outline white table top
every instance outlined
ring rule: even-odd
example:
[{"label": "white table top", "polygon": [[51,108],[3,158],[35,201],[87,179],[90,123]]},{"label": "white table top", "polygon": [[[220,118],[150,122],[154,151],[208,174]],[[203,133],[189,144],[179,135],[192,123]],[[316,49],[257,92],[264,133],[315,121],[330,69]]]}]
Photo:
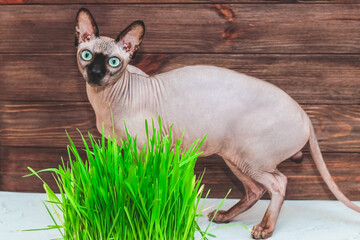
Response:
[{"label": "white table top", "polygon": [[[338,240],[360,240],[360,214],[347,208],[341,203],[337,201],[324,201],[286,200],[283,206],[272,240],[308,240],[315,239]],[[61,236],[56,230],[29,232],[19,231],[21,230],[37,228],[44,228],[52,222],[41,200],[46,200],[46,194],[26,193],[0,192],[0,240],[45,240],[55,238],[60,238]],[[268,206],[269,200],[260,200],[255,206],[246,212],[238,216],[232,223],[239,224],[243,224],[251,228],[255,224],[259,223]],[[239,226],[230,226],[211,232],[217,236],[216,240],[243,239],[251,239],[249,231]],[[207,199],[205,203],[205,209],[212,205],[212,209],[208,209],[202,214],[205,216],[220,203],[221,199]],[[238,201],[234,199],[228,199],[221,209],[227,209]],[[206,217],[201,217],[199,224],[202,229],[206,228],[208,221]],[[226,226],[226,224],[212,224],[210,229]],[[200,239],[199,235],[196,235],[196,239]],[[360,201],[357,201],[356,204],[360,205]]]}]

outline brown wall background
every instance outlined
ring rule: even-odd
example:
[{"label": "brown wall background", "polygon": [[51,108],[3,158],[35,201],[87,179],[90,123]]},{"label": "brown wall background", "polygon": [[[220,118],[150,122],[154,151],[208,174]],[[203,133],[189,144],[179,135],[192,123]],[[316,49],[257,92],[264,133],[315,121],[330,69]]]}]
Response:
[{"label": "brown wall background", "polygon": [[[146,34],[141,50],[133,64],[148,73],[153,74],[192,64],[211,64],[236,70],[271,82],[283,89],[301,104],[313,121],[328,168],[342,191],[353,200],[360,200],[360,1],[352,0],[315,1],[275,0],[228,0],[220,1],[182,0],[167,1],[145,0],[131,1],[121,0],[89,1],[47,0],[0,0],[0,191],[11,191],[42,192],[42,183],[35,178],[21,178],[28,173],[26,167],[30,166],[37,170],[50,167],[57,167],[63,155],[66,160],[66,129],[80,147],[80,138],[75,129],[96,133],[94,114],[86,96],[85,84],[77,69],[74,44],[75,15],[80,7],[87,7],[93,14],[100,29],[100,34],[114,37],[133,20],[142,19],[146,25]],[[334,199],[319,175],[306,149],[302,164],[286,161],[279,167],[289,178],[287,199]],[[200,173],[206,168],[204,182],[211,191],[211,197],[223,197],[228,189],[233,188],[230,197],[241,197],[241,185],[219,157],[213,156],[198,160],[196,172]],[[44,179],[50,181],[52,177],[45,174]]]}]

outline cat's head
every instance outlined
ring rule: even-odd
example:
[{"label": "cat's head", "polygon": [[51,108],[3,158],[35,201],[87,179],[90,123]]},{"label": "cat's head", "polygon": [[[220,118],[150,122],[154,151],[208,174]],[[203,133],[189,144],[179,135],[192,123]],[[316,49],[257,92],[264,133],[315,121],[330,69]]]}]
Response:
[{"label": "cat's head", "polygon": [[77,60],[79,69],[84,78],[91,86],[96,87],[104,86],[114,82],[120,78],[129,62],[133,58],[141,43],[145,32],[145,27],[143,21],[135,21],[126,28],[114,39],[107,37],[100,36],[97,25],[89,10],[81,8],[78,13],[76,19],[77,24],[76,27],[75,44],[77,47]]}]

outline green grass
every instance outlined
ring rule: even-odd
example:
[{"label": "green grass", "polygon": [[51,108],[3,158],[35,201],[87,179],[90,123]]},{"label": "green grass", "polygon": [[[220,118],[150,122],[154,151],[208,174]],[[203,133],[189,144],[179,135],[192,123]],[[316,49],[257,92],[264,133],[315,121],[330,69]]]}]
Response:
[{"label": "green grass", "polygon": [[[197,211],[199,207],[200,199],[203,193],[202,176],[198,179],[194,173],[194,168],[197,158],[200,154],[199,149],[205,138],[194,142],[189,149],[181,149],[182,139],[172,140],[171,128],[168,136],[163,136],[160,122],[158,131],[152,123],[152,135],[149,136],[148,125],[146,124],[147,143],[143,147],[141,151],[137,149],[136,139],[129,132],[119,145],[114,137],[106,139],[103,131],[101,140],[96,141],[91,133],[88,134],[89,145],[85,138],[81,135],[85,149],[79,150],[69,136],[68,156],[69,160],[56,168],[45,169],[37,172],[30,168],[28,169],[33,173],[26,176],[35,175],[41,179],[39,172],[53,172],[61,197],[57,197],[44,180],[43,185],[49,200],[44,204],[54,223],[46,229],[58,229],[65,240],[71,240],[134,239],[138,240],[147,239],[194,239],[194,231],[199,231],[205,240],[210,234],[207,227],[206,232],[201,231],[197,223],[200,215]],[[86,150],[86,159],[82,159],[79,152]],[[54,210],[54,214],[49,210],[50,205]],[[172,142],[177,144],[172,149]]]}]

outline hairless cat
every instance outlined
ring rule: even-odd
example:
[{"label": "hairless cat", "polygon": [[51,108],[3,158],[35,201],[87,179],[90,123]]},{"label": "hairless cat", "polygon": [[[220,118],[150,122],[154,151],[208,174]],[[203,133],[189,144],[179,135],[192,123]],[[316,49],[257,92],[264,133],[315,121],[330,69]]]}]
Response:
[{"label": "hairless cat", "polygon": [[[112,134],[111,112],[113,116],[116,138],[126,137],[124,120],[129,131],[137,136],[139,145],[146,141],[144,120],[156,120],[159,115],[162,119],[163,130],[173,125],[173,137],[183,137],[183,147],[188,147],[196,139],[208,135],[201,149],[203,156],[214,154],[220,155],[245,188],[245,196],[236,204],[227,211],[219,211],[213,220],[218,223],[229,222],[236,216],[253,206],[266,191],[270,194],[271,200],[268,208],[261,222],[253,227],[251,234],[253,238],[269,238],[273,233],[286,192],[287,178],[277,168],[278,164],[291,157],[301,158],[303,146],[309,141],[311,155],[322,177],[336,198],[355,211],[360,212],[360,208],[349,200],[338,188],[329,173],[323,159],[311,121],[301,107],[286,93],[270,83],[227,69],[211,66],[190,66],[155,75],[149,76],[139,69],[129,64],[141,44],[145,31],[145,27],[143,21],[135,21],[119,34],[116,39],[100,36],[95,20],[87,9],[82,8],[78,11],[75,42],[77,49],[77,60],[79,69],[85,80],[88,98],[96,114],[96,122],[98,130],[104,124],[106,134]],[[208,215],[210,219],[214,216],[213,212]]]}]

